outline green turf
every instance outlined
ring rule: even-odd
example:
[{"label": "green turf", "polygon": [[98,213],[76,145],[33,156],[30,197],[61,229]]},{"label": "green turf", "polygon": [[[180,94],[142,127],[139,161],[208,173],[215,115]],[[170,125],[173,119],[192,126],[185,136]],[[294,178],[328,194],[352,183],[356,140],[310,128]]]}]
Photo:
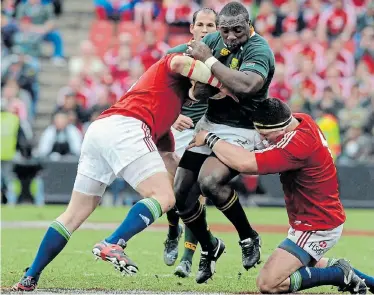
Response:
[{"label": "green turf", "polygon": [[[212,280],[205,284],[199,285],[195,283],[194,276],[187,279],[175,278],[172,274],[175,267],[168,267],[164,265],[162,256],[165,233],[147,231],[135,237],[130,241],[127,252],[138,264],[141,272],[135,277],[123,277],[108,264],[102,261],[94,262],[90,251],[95,243],[110,234],[110,230],[79,230],[72,237],[64,251],[46,268],[40,281],[39,288],[103,289],[108,290],[139,290],[175,292],[182,291],[205,292],[256,292],[255,281],[259,268],[245,272],[241,265],[241,256],[237,234],[232,233],[218,234],[226,243],[227,253],[222,256],[217,265],[217,272]],[[10,286],[20,278],[23,269],[31,263],[45,231],[41,229],[2,229],[1,243],[2,261],[1,259],[2,289]],[[350,258],[353,265],[365,272],[374,274],[374,266],[371,260],[374,256],[373,237],[355,237],[343,236],[337,245],[329,252],[329,256]],[[22,206],[13,208],[3,207],[1,221],[34,220],[52,220],[64,210],[64,206],[50,206],[39,208],[28,206]],[[257,224],[287,224],[287,218],[284,209],[265,208],[267,209],[248,209],[247,213],[251,220]],[[346,227],[353,229],[361,229],[372,230],[374,210],[347,210],[348,221]],[[121,222],[128,209],[124,208],[99,208],[89,220],[99,222]],[[263,243],[263,259],[267,258],[273,250],[284,239],[285,234],[264,234],[262,235]],[[208,214],[210,222],[228,224],[226,218],[214,208],[208,208]],[[335,291],[328,287],[312,289],[311,292],[331,293]],[[193,266],[193,274],[197,272],[197,256]],[[179,248],[182,252],[182,242]]]},{"label": "green turf", "polygon": [[[17,221],[21,220],[26,221],[31,221],[40,220],[49,221],[54,220],[57,216],[63,212],[66,206],[51,206],[39,207],[27,206],[9,207],[3,206],[1,210],[1,220],[6,221]],[[246,208],[246,212],[249,220],[255,224],[266,224],[287,225],[288,221],[286,212],[284,208]],[[345,226],[346,229],[374,230],[374,210],[356,209],[346,209],[347,219]],[[104,207],[99,207],[92,215],[89,219],[89,221],[96,222],[120,222],[126,215],[128,211],[129,207],[116,207],[112,208]],[[226,218],[216,209],[212,207],[208,207],[207,212],[209,222],[227,224],[228,222]],[[166,223],[166,219],[164,215],[158,222],[162,223]]]},{"label": "green turf", "polygon": [[[207,284],[197,285],[192,277],[185,279],[178,279],[171,275],[174,268],[165,266],[162,259],[164,233],[160,232],[146,232],[134,238],[129,245],[127,252],[139,265],[140,273],[135,277],[123,277],[108,264],[101,261],[95,262],[90,251],[94,243],[108,235],[110,231],[103,231],[82,230],[75,233],[65,249],[45,271],[40,281],[39,288],[64,288],[81,289],[94,288],[118,290],[181,291],[210,292],[255,292],[255,278],[259,269],[251,270],[247,273],[241,266],[240,251],[235,234],[220,234],[227,246],[227,253],[223,255],[217,265],[217,272],[212,280]],[[3,229],[2,234],[2,287],[9,287],[18,280],[22,273],[23,268],[31,262],[41,239],[44,234],[44,230],[17,230]],[[370,257],[374,257],[374,249],[367,246],[371,239],[365,238],[354,238],[348,237],[342,239],[336,247],[331,251],[331,255],[338,257],[347,256],[355,266],[367,272],[374,272]],[[284,235],[270,235],[264,234],[262,238],[264,243],[263,251],[264,259],[268,256],[276,245],[283,239]],[[331,288],[325,287],[312,290],[314,292],[332,292]],[[193,273],[197,271],[196,258],[193,267]]]}]

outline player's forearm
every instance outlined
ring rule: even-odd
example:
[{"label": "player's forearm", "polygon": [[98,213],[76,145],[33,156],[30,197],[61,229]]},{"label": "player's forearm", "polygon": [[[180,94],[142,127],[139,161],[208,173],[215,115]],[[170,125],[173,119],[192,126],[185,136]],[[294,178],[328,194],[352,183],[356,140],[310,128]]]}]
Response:
[{"label": "player's forearm", "polygon": [[[241,173],[249,173],[253,174],[258,172],[257,164],[254,153],[246,150],[243,148],[229,143],[223,140],[218,140],[214,145],[212,149],[215,154],[224,164],[237,171]],[[207,137],[208,139],[209,132]]]},{"label": "player's forearm", "polygon": [[256,92],[262,87],[263,82],[262,77],[254,73],[250,72],[242,72],[235,70],[229,68],[220,62],[216,62],[212,65],[211,70],[215,77],[226,87],[236,94],[242,96]]},{"label": "player's forearm", "polygon": [[220,88],[223,84],[215,77],[213,75],[209,68],[202,62],[194,59],[188,56],[177,55],[173,58],[171,62],[171,70],[182,75],[191,79],[192,80],[211,85],[214,87]]}]

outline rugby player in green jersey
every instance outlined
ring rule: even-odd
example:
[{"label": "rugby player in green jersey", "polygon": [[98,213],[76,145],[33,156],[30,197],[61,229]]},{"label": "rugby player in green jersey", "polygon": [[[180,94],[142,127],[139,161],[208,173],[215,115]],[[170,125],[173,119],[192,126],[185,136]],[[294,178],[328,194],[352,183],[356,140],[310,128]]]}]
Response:
[{"label": "rugby player in green jersey", "polygon": [[[186,53],[205,63],[225,87],[239,99],[239,103],[228,97],[220,100],[209,100],[207,112],[195,126],[195,132],[203,129],[214,133],[228,142],[241,146],[249,150],[260,149],[264,147],[259,135],[254,129],[251,118],[253,111],[259,108],[262,101],[267,98],[268,89],[274,73],[275,67],[274,55],[266,40],[255,32],[250,20],[248,12],[242,4],[237,2],[230,2],[224,6],[219,14],[218,26],[220,31],[209,34],[200,41],[189,42]],[[231,222],[235,227],[239,235],[243,266],[247,270],[259,263],[261,242],[258,234],[250,225],[236,193],[227,183],[239,173],[229,168],[221,162],[207,146],[193,148],[185,152],[181,160],[175,177],[174,188],[179,215],[185,224],[193,233],[201,245],[202,251],[196,281],[202,283],[208,280],[214,273],[216,261],[224,251],[223,241],[214,237],[208,227],[204,207],[198,200],[200,193],[211,200],[215,205]]]}]

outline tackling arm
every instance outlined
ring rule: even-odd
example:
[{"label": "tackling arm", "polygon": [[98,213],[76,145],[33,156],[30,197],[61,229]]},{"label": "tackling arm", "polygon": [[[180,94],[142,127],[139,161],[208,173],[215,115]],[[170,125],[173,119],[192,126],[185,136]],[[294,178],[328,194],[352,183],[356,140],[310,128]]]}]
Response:
[{"label": "tackling arm", "polygon": [[213,147],[213,151],[218,158],[226,165],[235,170],[241,173],[256,174],[258,173],[258,168],[255,156],[253,152],[248,151],[243,148],[229,143],[223,140],[219,140]]},{"label": "tackling arm", "polygon": [[178,73],[193,80],[206,84],[210,84],[214,87],[220,88],[223,84],[215,77],[213,75],[209,68],[202,62],[194,59],[188,56],[181,55],[177,55],[172,58],[170,63],[170,67],[173,72]]},{"label": "tackling arm", "polygon": [[[273,145],[270,149],[265,149],[258,152],[250,152],[241,147],[229,143],[221,139],[213,133],[210,133],[205,130],[200,130],[195,136],[188,148],[199,146],[207,145],[224,164],[241,173],[254,174],[260,174],[279,173],[285,171],[298,169],[304,166],[304,160],[310,153],[310,148],[306,147],[305,144],[299,141],[292,143],[291,140],[294,136],[296,132],[289,132],[286,137],[281,140],[277,145]],[[301,143],[304,148],[301,148]]]}]

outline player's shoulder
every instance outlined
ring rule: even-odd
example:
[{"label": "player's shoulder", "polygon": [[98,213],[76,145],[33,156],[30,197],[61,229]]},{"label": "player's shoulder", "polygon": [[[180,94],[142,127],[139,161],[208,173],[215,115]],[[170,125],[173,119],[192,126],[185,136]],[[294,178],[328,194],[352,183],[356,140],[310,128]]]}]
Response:
[{"label": "player's shoulder", "polygon": [[272,51],[266,39],[259,35],[260,34],[255,33],[255,35],[254,35],[250,38],[248,40],[243,46],[243,51],[246,52],[250,53],[255,52],[265,52],[269,54],[272,54]]},{"label": "player's shoulder", "polygon": [[289,142],[291,143],[287,148],[292,149],[292,153],[299,158],[306,158],[312,154],[318,147],[320,142],[320,132],[318,126],[311,116],[307,114],[301,113],[295,113],[293,116],[300,122],[296,129],[292,131],[294,134],[292,137],[292,141]]},{"label": "player's shoulder", "polygon": [[178,53],[182,53],[186,52],[187,48],[187,44],[181,44],[179,45],[178,45],[174,47],[169,49],[166,53],[167,54]]},{"label": "player's shoulder", "polygon": [[300,131],[300,135],[304,136],[305,137],[310,137],[311,139],[315,139],[315,134],[318,134],[319,128],[317,124],[314,120],[309,114],[303,113],[294,113],[293,116],[295,118],[300,122],[299,126],[296,128]]},{"label": "player's shoulder", "polygon": [[291,155],[295,158],[302,160],[307,158],[313,153],[317,146],[318,140],[318,128],[311,117],[305,114],[294,114],[294,117],[299,120],[300,124],[293,130],[286,133],[284,135],[274,146],[270,147],[271,150],[275,148],[283,150]]}]

